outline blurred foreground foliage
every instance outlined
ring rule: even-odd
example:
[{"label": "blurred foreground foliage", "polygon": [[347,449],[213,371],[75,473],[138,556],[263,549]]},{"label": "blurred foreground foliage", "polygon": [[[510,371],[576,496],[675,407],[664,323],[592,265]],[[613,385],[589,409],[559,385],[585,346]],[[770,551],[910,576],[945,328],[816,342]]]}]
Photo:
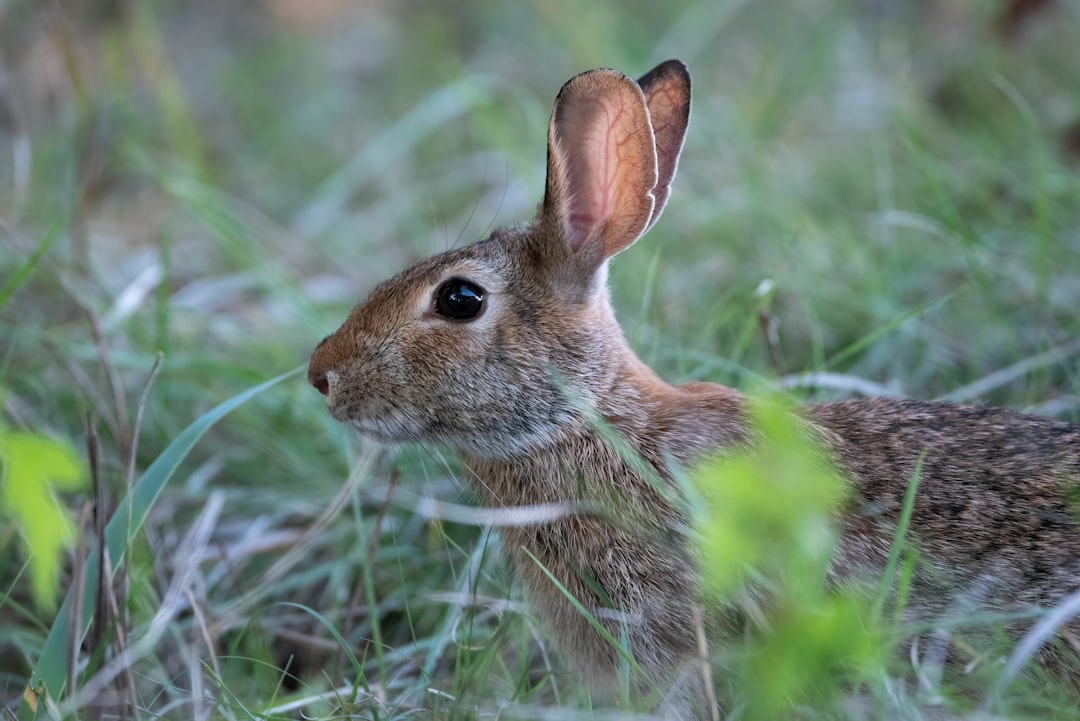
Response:
[{"label": "blurred foreground foliage", "polygon": [[[12,431],[0,424],[0,518],[10,517],[24,541],[25,556],[28,560],[28,573],[34,601],[47,609],[54,608],[65,551],[70,550],[75,538],[75,527],[70,513],[57,497],[57,491],[75,491],[85,488],[86,469],[83,461],[69,443],[32,434]],[[17,554],[7,554],[14,559]]]},{"label": "blurred foreground foliage", "polygon": [[737,610],[762,627],[749,634],[735,652],[734,679],[726,682],[741,692],[747,719],[772,719],[784,716],[794,704],[826,709],[865,679],[880,675],[886,666],[889,635],[874,611],[873,599],[864,588],[831,587],[827,577],[838,536],[835,519],[849,493],[847,483],[832,466],[781,397],[753,399],[748,418],[759,434],[754,449],[715,459],[694,474],[693,485],[703,498],[695,519],[706,604]]}]

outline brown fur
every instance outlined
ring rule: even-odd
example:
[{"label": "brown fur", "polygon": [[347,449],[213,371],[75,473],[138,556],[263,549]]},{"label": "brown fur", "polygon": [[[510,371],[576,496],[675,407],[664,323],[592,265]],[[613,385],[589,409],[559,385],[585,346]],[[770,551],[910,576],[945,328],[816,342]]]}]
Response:
[{"label": "brown fur", "polygon": [[[637,82],[611,70],[590,71],[567,82],[555,103],[549,132],[548,183],[539,216],[527,226],[496,231],[489,239],[426,260],[379,286],[312,355],[308,379],[326,395],[332,416],[379,440],[442,443],[459,451],[482,502],[496,508],[585,501],[591,509],[548,522],[504,529],[505,548],[568,663],[606,691],[615,687],[619,656],[540,568],[546,569],[618,639],[623,637],[643,671],[639,689],[683,679],[681,710],[699,690],[689,663],[695,656],[696,568],[682,542],[684,521],[675,497],[674,474],[708,455],[752,443],[737,391],[707,382],[669,387],[631,352],[614,317],[606,290],[606,260],[631,244],[657,219],[670,190],[689,117],[689,77],[681,63],[669,60]],[[1080,534],[1065,494],[1080,478],[1080,431],[1074,426],[1006,411],[910,401],[865,400],[811,406],[805,413],[858,493],[842,521],[844,532],[833,569],[838,580],[881,572],[905,492],[921,456],[924,460],[911,529],[925,557],[911,607],[916,616],[941,612],[963,597],[994,608],[1053,603],[1080,584]],[[438,314],[434,298],[440,285],[450,278],[467,278],[485,291],[484,310],[472,321],[451,320]]]}]

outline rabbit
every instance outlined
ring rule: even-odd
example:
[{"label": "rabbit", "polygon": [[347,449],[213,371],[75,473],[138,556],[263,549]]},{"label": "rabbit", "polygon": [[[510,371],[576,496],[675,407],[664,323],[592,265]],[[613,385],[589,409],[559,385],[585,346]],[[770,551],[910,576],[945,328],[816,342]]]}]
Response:
[{"label": "rabbit", "polygon": [[[609,696],[619,688],[623,645],[643,672],[636,692],[668,691],[677,717],[703,694],[697,563],[685,540],[686,513],[678,498],[677,473],[714,455],[754,445],[747,400],[735,389],[703,381],[669,386],[632,352],[614,316],[607,287],[607,262],[655,225],[669,197],[690,117],[690,75],[684,63],[669,59],[636,81],[610,68],[587,71],[565,82],[555,101],[549,124],[546,189],[533,221],[425,260],[382,283],[313,351],[307,375],[335,419],[378,441],[435,444],[455,449],[482,504],[495,508],[558,508],[564,511],[501,529],[503,544],[535,610],[570,668],[587,679],[592,690]],[[993,608],[1054,604],[1080,585],[1080,530],[1067,492],[1080,478],[1080,426],[1005,410],[909,400],[869,399],[806,405],[800,413],[856,494],[839,521],[841,534],[831,573],[838,579],[883,569],[908,484],[922,462],[911,527],[925,560],[909,604],[914,613],[935,614],[973,596]],[[575,598],[618,642],[606,640],[568,596]]]}]

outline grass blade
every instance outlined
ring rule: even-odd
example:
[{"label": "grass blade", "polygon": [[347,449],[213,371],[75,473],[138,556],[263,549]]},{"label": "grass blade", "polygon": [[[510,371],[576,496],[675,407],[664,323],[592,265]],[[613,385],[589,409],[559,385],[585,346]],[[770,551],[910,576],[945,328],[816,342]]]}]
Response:
[{"label": "grass blade", "polygon": [[57,223],[48,231],[32,254],[10,277],[0,290],[0,310],[4,307],[18,288],[36,267],[41,258],[59,235],[61,225]]},{"label": "grass blade", "polygon": [[901,558],[907,547],[907,533],[910,526],[914,505],[926,452],[925,451],[919,456],[913,475],[906,491],[900,517],[895,528],[889,554],[883,574],[878,596],[874,605],[874,622],[879,623],[882,617],[883,611],[889,597],[893,595],[893,587],[896,582]]},{"label": "grass blade", "polygon": [[[107,550],[114,566],[120,563],[126,549],[140,529],[156,499],[178,467],[201,437],[217,422],[229,413],[264,391],[300,373],[303,369],[297,368],[234,396],[198,418],[179,434],[141,476],[109,521],[105,534]],[[20,706],[18,715],[19,721],[30,721],[44,705],[41,698],[43,693],[55,700],[62,693],[67,675],[67,651],[73,631],[70,627],[70,607],[78,590],[74,587],[68,593],[50,630]],[[87,560],[80,627],[73,632],[80,638],[85,634],[92,615],[97,583],[97,569],[101,559],[97,553],[92,553]]]}]

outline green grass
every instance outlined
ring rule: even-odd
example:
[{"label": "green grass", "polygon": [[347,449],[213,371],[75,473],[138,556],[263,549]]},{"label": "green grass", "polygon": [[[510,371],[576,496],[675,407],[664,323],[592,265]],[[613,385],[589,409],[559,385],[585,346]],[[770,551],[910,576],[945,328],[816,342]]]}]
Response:
[{"label": "green grass", "polygon": [[[66,439],[82,450],[89,427],[100,438],[99,493],[62,496],[81,526],[64,575],[64,591],[75,587],[97,542],[90,501],[111,514],[168,447],[221,403],[305,362],[311,349],[375,283],[415,260],[530,216],[542,192],[545,133],[550,104],[563,81],[583,69],[608,65],[638,75],[666,57],[682,57],[693,71],[695,108],[672,200],[657,227],[612,266],[613,298],[632,346],[669,381],[705,379],[751,388],[780,379],[808,400],[847,396],[860,381],[923,399],[976,389],[976,400],[1080,419],[1080,160],[1065,139],[1080,117],[1080,15],[1066,2],[1033,16],[1008,42],[995,34],[996,3],[648,2],[445,3],[42,3],[18,0],[0,7],[0,232],[0,384],[5,428]],[[550,648],[497,552],[498,532],[417,512],[423,497],[465,504],[454,460],[435,449],[376,449],[331,421],[317,393],[295,378],[256,396],[208,430],[162,489],[102,599],[113,608],[87,638],[71,686],[94,690],[104,667],[117,671],[101,693],[56,699],[78,717],[143,719],[456,718],[502,712],[500,718],[589,718],[587,697]],[[973,717],[984,696],[952,678],[919,691],[911,666],[898,657],[871,681],[792,712],[803,718],[934,717],[943,709]],[[33,601],[15,529],[0,524],[0,701],[17,701],[58,619]],[[1073,717],[1075,703],[1035,673],[1018,677],[988,709],[999,717]],[[713,668],[733,713],[751,716],[755,699],[725,676],[753,651],[739,645]],[[804,372],[828,372],[831,387],[806,387]],[[977,685],[996,668],[990,659],[976,668]],[[763,315],[777,325],[772,343],[761,330]],[[165,359],[143,401],[158,350]]]}]

